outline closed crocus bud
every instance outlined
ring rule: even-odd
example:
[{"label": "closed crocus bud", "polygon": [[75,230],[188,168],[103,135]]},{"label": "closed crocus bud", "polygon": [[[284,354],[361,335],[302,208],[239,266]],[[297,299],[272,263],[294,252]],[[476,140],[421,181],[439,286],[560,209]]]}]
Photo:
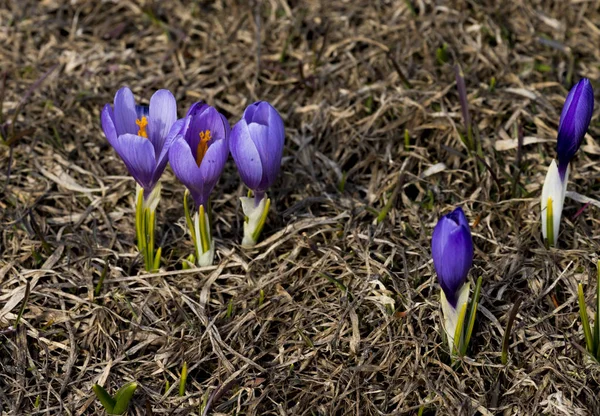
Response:
[{"label": "closed crocus bud", "polygon": [[590,123],[594,105],[594,99],[592,86],[587,78],[583,78],[570,90],[561,113],[558,131],[557,146],[558,165],[554,159],[549,168],[542,188],[541,205],[541,218],[543,238],[549,246],[557,245],[560,224],[569,174],[569,163],[581,145]]},{"label": "closed crocus bud", "polygon": [[565,101],[561,114],[559,125],[557,142],[558,168],[561,179],[564,179],[568,164],[574,156],[581,144],[589,126],[591,119],[594,106],[594,93],[589,79],[583,77],[570,91]]},{"label": "closed crocus bud", "polygon": [[451,350],[458,321],[460,310],[468,300],[469,286],[466,281],[470,269],[472,265],[474,252],[470,228],[462,208],[459,208],[441,218],[434,229],[432,237],[432,256],[439,283],[442,289],[441,296],[442,309],[444,316],[444,327]]},{"label": "closed crocus bud", "polygon": [[244,239],[241,245],[248,246],[255,245],[264,225],[270,202],[265,193],[268,188],[273,185],[279,173],[283,151],[285,134],[283,122],[279,114],[268,102],[259,101],[247,107],[242,118],[233,128],[231,132],[230,149],[242,181],[254,192],[254,199],[242,197],[242,206],[246,219],[244,226]]}]

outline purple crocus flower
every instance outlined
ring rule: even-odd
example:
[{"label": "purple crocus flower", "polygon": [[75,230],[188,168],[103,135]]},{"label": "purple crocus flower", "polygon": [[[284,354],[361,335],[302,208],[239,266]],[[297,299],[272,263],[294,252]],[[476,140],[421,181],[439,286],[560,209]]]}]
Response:
[{"label": "purple crocus flower", "polygon": [[176,176],[189,190],[195,202],[197,210],[202,205],[206,207],[210,193],[216,184],[220,176],[229,155],[229,143],[230,127],[227,119],[214,108],[202,102],[197,102],[190,108],[180,135],[175,140],[169,149],[169,161]]},{"label": "purple crocus flower", "polygon": [[184,120],[177,120],[177,110],[175,98],[170,91],[162,89],[155,92],[151,98],[149,107],[137,106],[130,88],[124,87],[117,91],[114,100],[114,109],[110,104],[106,104],[101,113],[101,125],[110,144],[124,162],[128,170],[147,195],[151,192],[165,169],[167,161],[168,148],[183,125]]},{"label": "purple crocus flower", "polygon": [[472,264],[474,252],[471,234],[469,225],[462,208],[458,207],[452,212],[442,217],[439,221],[434,229],[432,237],[432,254],[434,265],[440,285],[449,303],[456,309],[458,298],[458,293],[464,284]]},{"label": "purple crocus flower", "polygon": [[268,102],[258,101],[247,107],[242,118],[233,128],[231,134],[230,150],[241,177],[246,186],[254,191],[256,201],[260,201],[266,191],[275,181],[279,172],[280,168],[284,144],[285,132],[283,121],[277,111]]},{"label": "purple crocus flower", "polygon": [[589,79],[583,77],[570,91],[565,101],[561,114],[558,131],[557,148],[557,153],[559,162],[558,169],[560,174],[561,180],[563,180],[569,163],[579,148],[589,126],[591,120],[594,104],[594,93]]}]

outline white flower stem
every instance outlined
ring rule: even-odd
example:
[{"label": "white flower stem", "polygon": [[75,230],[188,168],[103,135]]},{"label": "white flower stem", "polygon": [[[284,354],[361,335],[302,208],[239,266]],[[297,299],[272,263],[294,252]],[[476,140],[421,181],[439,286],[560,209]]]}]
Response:
[{"label": "white flower stem", "polygon": [[456,308],[448,301],[442,289],[441,293],[440,302],[442,307],[443,317],[443,326],[446,336],[451,354],[452,354],[455,349],[455,336],[457,336],[457,328],[464,328],[464,322],[460,322],[461,312],[463,308],[467,305],[469,296],[469,283],[465,283],[459,292]]},{"label": "white flower stem", "polygon": [[194,229],[190,231],[194,233],[193,239],[196,247],[196,258],[198,266],[208,266],[213,264],[215,247],[210,228],[210,223],[208,213],[204,211],[204,206],[201,205],[199,209],[194,216]]},{"label": "white flower stem", "polygon": [[244,230],[244,235],[242,243],[242,247],[252,247],[257,243],[265,223],[270,206],[270,200],[264,192],[259,202],[255,197],[241,197],[242,209],[245,215]]},{"label": "white flower stem", "polygon": [[143,188],[137,185],[136,194],[136,231],[138,248],[144,259],[145,268],[148,272],[156,270],[160,267],[161,247],[157,250],[156,254],[154,253],[155,237],[155,215],[156,209],[160,200],[161,190],[161,185],[159,182],[147,196]]},{"label": "white flower stem", "polygon": [[561,179],[559,171],[555,160],[553,160],[549,168],[543,185],[541,199],[541,215],[542,235],[548,246],[556,246],[558,238],[560,224],[564,202],[569,173],[569,168],[565,171],[564,179]]}]

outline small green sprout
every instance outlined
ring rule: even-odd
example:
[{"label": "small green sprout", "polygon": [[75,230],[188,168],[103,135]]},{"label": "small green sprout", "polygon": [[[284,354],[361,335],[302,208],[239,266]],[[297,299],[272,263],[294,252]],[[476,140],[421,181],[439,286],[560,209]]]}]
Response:
[{"label": "small green sprout", "polygon": [[581,283],[578,284],[578,297],[580,313],[587,349],[588,353],[597,361],[600,362],[600,259],[597,264],[597,268],[596,297],[595,301],[596,305],[595,320],[594,319],[593,333],[590,325],[583,291],[583,287]]},{"label": "small green sprout", "polygon": [[125,413],[133,396],[134,393],[138,386],[137,382],[129,382],[122,386],[113,397],[101,386],[94,383],[93,390],[96,396],[99,400],[106,411],[108,415],[121,415]]}]

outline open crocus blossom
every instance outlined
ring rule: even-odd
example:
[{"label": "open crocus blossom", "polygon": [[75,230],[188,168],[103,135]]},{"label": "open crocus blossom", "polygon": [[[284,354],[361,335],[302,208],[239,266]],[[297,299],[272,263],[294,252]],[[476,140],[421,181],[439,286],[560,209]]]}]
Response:
[{"label": "open crocus blossom", "polygon": [[[465,353],[470,337],[475,314],[481,280],[478,280],[478,286],[471,308],[469,319],[465,320],[469,294],[469,285],[466,281],[470,269],[472,265],[474,252],[470,228],[462,208],[458,207],[452,212],[442,217],[434,228],[432,239],[432,256],[439,283],[442,289],[441,294],[441,303],[444,320],[444,328],[451,352],[455,350],[461,355]],[[465,322],[470,324],[465,326]]]},{"label": "open crocus blossom", "polygon": [[548,245],[554,247],[557,243],[560,223],[569,174],[569,164],[581,145],[590,123],[594,105],[593,89],[588,79],[584,78],[571,89],[566,99],[562,110],[558,128],[557,149],[558,165],[554,159],[548,170],[542,190],[541,207],[542,234]]},{"label": "open crocus blossom", "polygon": [[183,125],[183,120],[178,121],[175,97],[167,90],[159,90],[152,95],[149,107],[136,105],[134,96],[129,88],[123,87],[117,91],[114,100],[114,108],[109,104],[105,105],[100,116],[103,130],[110,144],[118,154],[137,183],[136,214],[136,224],[138,247],[144,258],[146,270],[150,271],[159,268],[161,249],[154,254],[155,211],[160,199],[160,185],[159,180],[167,164],[169,147]]},{"label": "open crocus blossom", "polygon": [[[229,154],[229,143],[230,127],[226,118],[211,106],[198,101],[191,107],[185,119],[185,123],[180,135],[176,138],[169,151],[169,158],[171,166],[176,176],[188,189],[184,197],[184,205],[186,221],[195,246],[197,265],[202,266],[212,265],[214,256],[214,243],[211,232],[210,221],[209,197],[221,174]],[[195,203],[195,212],[193,220],[187,205],[188,191],[192,196]]]},{"label": "open crocus blossom", "polygon": [[242,180],[253,193],[253,197],[241,197],[242,208],[245,215],[243,246],[255,246],[265,223],[271,200],[267,198],[266,191],[275,181],[279,173],[284,145],[285,131],[282,119],[278,112],[268,102],[260,101],[252,104],[245,109],[242,119],[234,126],[231,133],[230,150]]}]

